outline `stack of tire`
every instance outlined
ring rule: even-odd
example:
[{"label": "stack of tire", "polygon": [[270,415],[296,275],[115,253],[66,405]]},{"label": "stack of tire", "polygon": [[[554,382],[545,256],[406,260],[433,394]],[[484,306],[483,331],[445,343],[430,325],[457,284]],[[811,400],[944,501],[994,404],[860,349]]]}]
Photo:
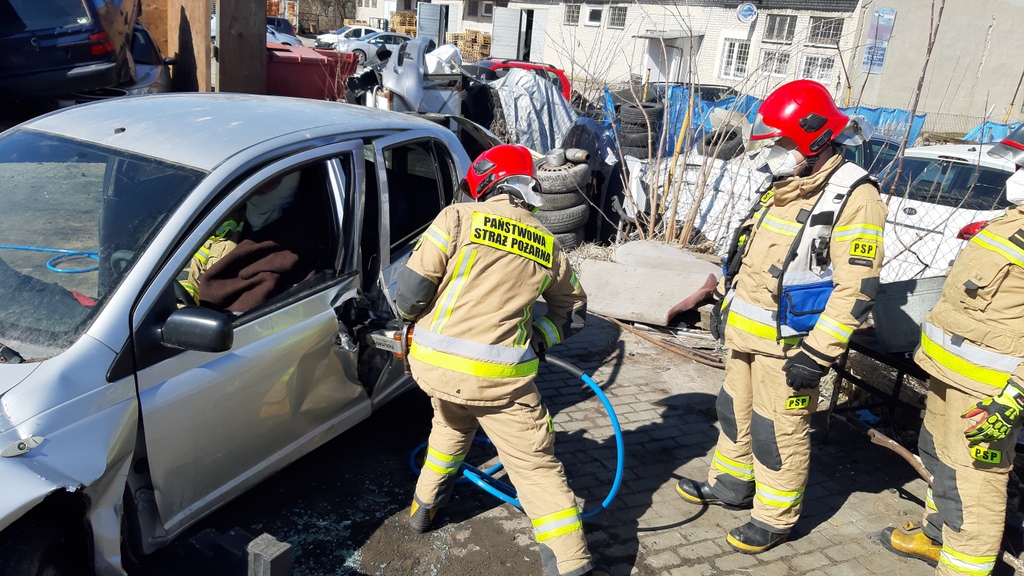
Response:
[{"label": "stack of tire", "polygon": [[553,150],[535,163],[535,174],[540,185],[543,204],[534,215],[554,236],[564,250],[569,250],[578,246],[583,242],[584,236],[583,228],[590,215],[590,204],[586,196],[586,192],[591,179],[591,171],[589,165],[585,159],[578,163],[567,161],[563,150]]},{"label": "stack of tire", "polygon": [[618,116],[620,129],[619,140],[620,149],[623,156],[629,155],[639,159],[647,159],[650,154],[649,143],[656,154],[659,146],[664,108],[662,104],[654,102],[624,103],[618,108]]}]

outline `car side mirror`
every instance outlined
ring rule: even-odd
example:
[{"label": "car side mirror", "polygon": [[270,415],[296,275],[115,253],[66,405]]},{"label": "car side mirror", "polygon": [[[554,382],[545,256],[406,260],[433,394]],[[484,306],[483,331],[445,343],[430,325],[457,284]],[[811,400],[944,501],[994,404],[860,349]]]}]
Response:
[{"label": "car side mirror", "polygon": [[164,345],[173,348],[204,352],[223,352],[231,349],[233,342],[233,331],[232,318],[226,314],[197,306],[189,306],[172,312],[161,329],[161,340]]},{"label": "car side mirror", "polygon": [[178,61],[177,56],[167,56],[169,57],[164,57],[163,61],[165,65],[170,66],[177,65]]}]

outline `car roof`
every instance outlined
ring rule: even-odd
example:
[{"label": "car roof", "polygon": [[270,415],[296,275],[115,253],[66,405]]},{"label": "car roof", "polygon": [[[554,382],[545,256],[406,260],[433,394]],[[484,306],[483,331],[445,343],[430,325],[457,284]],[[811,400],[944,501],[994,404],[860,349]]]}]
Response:
[{"label": "car roof", "polygon": [[944,159],[952,159],[973,164],[976,163],[984,167],[1004,170],[1010,172],[1016,171],[1016,167],[1013,163],[1005,159],[992,157],[988,153],[995,144],[991,143],[983,144],[951,144],[930,146],[910,147],[905,150],[905,157],[931,160]]},{"label": "car roof", "polygon": [[555,67],[549,64],[512,59],[487,59],[482,61],[479,63],[487,62],[493,65],[503,64],[520,65],[525,68],[545,68],[556,69]]},{"label": "car roof", "polygon": [[229,158],[253,146],[281,136],[292,135],[297,142],[322,135],[324,128],[337,127],[335,134],[383,130],[438,129],[437,124],[409,115],[347,104],[307,99],[227,93],[177,93],[111,99],[64,109],[26,122],[21,128],[53,134],[113,148],[163,159],[175,163],[210,171]]}]

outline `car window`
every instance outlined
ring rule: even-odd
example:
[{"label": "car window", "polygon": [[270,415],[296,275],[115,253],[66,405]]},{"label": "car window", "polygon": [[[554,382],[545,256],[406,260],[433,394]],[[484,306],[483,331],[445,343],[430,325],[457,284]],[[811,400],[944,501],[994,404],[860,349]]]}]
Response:
[{"label": "car window", "polygon": [[498,67],[493,69],[493,71],[498,78],[502,78],[507,75],[511,68],[507,67]]},{"label": "car window", "polygon": [[[439,212],[443,206],[441,192],[443,187],[433,152],[433,147],[430,142],[422,141],[399,145],[384,150],[385,171],[388,184],[389,206],[389,219],[392,255],[419,235]],[[449,196],[454,192],[447,192]]]},{"label": "car window", "polygon": [[152,65],[158,65],[162,63],[158,49],[149,34],[145,31],[136,29],[133,34],[131,50],[133,60],[137,63]]},{"label": "car window", "polygon": [[46,2],[6,2],[0,3],[0,37],[12,35],[27,31],[55,29],[86,25],[91,22],[90,14],[81,0],[51,0]]},{"label": "car window", "polygon": [[913,158],[905,158],[897,187],[892,189],[897,166],[890,166],[882,180],[881,191],[889,193],[891,189],[894,196],[950,207],[974,210],[995,210],[1009,207],[1004,194],[1005,183],[1010,174],[1005,171],[959,162]]},{"label": "car window", "polygon": [[0,197],[4,209],[0,210],[0,343],[27,342],[61,351],[79,338],[112,292],[173,211],[206,174],[201,171],[164,163],[152,158],[86,144],[56,136],[29,131],[15,131],[0,140],[0,180],[4,182]]}]

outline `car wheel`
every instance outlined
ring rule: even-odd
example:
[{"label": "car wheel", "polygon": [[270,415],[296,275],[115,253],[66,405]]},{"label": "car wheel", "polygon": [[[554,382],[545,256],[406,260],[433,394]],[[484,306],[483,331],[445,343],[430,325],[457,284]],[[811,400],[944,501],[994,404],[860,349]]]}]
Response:
[{"label": "car wheel", "polygon": [[588,164],[576,164],[568,162],[560,166],[553,166],[542,160],[535,165],[535,174],[543,192],[549,194],[567,193],[582,190],[591,179],[591,172]]},{"label": "car wheel", "polygon": [[563,250],[571,250],[583,243],[584,235],[582,228],[566,233],[555,234],[555,239],[559,244]]},{"label": "car wheel", "polygon": [[543,204],[538,210],[546,212],[564,210],[588,203],[583,194],[576,190],[565,193],[538,193],[543,200]]},{"label": "car wheel", "polygon": [[644,102],[639,104],[632,103],[622,105],[619,110],[619,117],[622,122],[627,123],[641,125],[646,125],[648,121],[652,124],[656,122],[660,123],[664,110],[664,106],[659,103]]},{"label": "car wheel", "polygon": [[538,211],[534,215],[549,231],[556,234],[568,232],[579,228],[586,222],[589,217],[589,206],[584,204],[563,210],[551,211]]},{"label": "car wheel", "polygon": [[93,573],[89,566],[85,530],[82,522],[73,520],[71,516],[48,509],[34,513],[19,520],[4,531],[4,539],[0,543],[0,574],[7,576],[73,576]]},{"label": "car wheel", "polygon": [[366,53],[361,50],[357,49],[352,52],[356,55],[357,65],[361,66],[365,64],[366,60]]}]

